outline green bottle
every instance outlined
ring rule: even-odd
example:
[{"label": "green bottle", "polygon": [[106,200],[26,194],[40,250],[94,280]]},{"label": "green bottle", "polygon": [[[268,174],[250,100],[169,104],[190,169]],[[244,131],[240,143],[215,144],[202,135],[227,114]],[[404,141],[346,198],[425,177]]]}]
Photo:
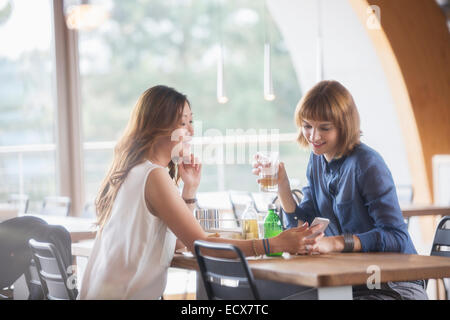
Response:
[{"label": "green bottle", "polygon": [[[282,232],[283,231],[280,219],[277,213],[276,212],[276,206],[273,204],[269,204],[268,209],[268,213],[265,219],[264,224],[264,237],[267,238],[271,238],[276,236]],[[280,252],[276,253],[272,253],[268,255],[270,256],[281,256],[283,252]]]}]

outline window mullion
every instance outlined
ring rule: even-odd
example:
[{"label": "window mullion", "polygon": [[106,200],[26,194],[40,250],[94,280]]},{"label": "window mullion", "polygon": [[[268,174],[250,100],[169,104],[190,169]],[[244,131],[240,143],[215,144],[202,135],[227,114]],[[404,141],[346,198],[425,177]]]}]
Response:
[{"label": "window mullion", "polygon": [[72,209],[71,214],[76,216],[81,214],[84,202],[84,181],[81,114],[79,82],[79,67],[77,40],[77,35],[76,31],[68,30],[65,23],[63,1],[57,0],[53,0],[54,22],[55,49],[56,69],[56,78],[57,122],[56,126],[57,174],[59,193],[60,195],[70,197],[72,201]]}]

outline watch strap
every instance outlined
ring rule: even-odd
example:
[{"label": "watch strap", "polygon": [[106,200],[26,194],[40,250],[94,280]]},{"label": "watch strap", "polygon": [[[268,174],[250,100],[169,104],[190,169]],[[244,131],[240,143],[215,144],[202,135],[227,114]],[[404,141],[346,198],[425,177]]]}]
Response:
[{"label": "watch strap", "polygon": [[342,252],[353,252],[354,248],[354,242],[353,235],[348,233],[346,233],[343,235],[344,239],[344,250],[343,248]]}]

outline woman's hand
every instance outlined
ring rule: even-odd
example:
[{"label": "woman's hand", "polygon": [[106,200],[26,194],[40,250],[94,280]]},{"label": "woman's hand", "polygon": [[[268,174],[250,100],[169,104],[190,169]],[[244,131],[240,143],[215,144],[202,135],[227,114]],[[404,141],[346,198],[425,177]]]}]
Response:
[{"label": "woman's hand", "polygon": [[[344,249],[344,238],[341,234],[341,236],[331,236],[322,238],[311,248],[311,252],[317,252],[323,254],[334,252],[342,252]],[[362,246],[359,237],[353,235],[354,247],[353,251],[361,251]]]},{"label": "woman's hand", "polygon": [[294,228],[284,231],[274,238],[270,239],[271,243],[272,252],[288,252],[291,254],[307,254],[311,252],[312,248],[316,248],[319,240],[323,237],[323,232],[312,238],[307,238],[315,233],[320,230],[321,226],[317,225],[310,228],[309,229],[307,221],[304,224],[298,227]]},{"label": "woman's hand", "polygon": [[[283,162],[280,162],[278,168],[278,179],[277,181],[278,185],[283,185],[281,184],[289,183],[288,177],[286,172],[285,167]],[[259,154],[258,153],[254,156],[254,160],[252,164],[253,170],[252,168],[252,173],[255,175],[259,176],[261,171],[262,166],[263,168],[263,164],[260,160]],[[260,183],[260,179],[257,179],[257,182]]]},{"label": "woman's hand", "polygon": [[336,244],[335,237],[322,237],[320,238],[319,238],[315,245],[314,245],[308,249],[310,249],[310,253],[315,252],[323,254],[334,252],[336,251]]},{"label": "woman's hand", "polygon": [[[178,168],[180,176],[184,183],[183,197],[184,196],[190,197],[194,196],[199,185],[201,180],[201,170],[202,166],[199,162],[197,158],[195,158],[193,154],[190,154],[190,161],[183,160],[182,162],[178,164]],[[184,193],[189,193],[185,195]]]},{"label": "woman's hand", "polygon": [[[289,181],[285,167],[283,162],[280,162],[278,168],[278,178],[277,182],[278,186],[278,193],[281,204],[283,209],[287,212],[294,212],[296,207],[296,203],[292,195]],[[254,161],[252,165],[253,167],[252,174],[259,176],[261,169],[263,165],[261,162],[258,153],[254,157]],[[257,183],[260,184],[260,179],[257,179]]]}]

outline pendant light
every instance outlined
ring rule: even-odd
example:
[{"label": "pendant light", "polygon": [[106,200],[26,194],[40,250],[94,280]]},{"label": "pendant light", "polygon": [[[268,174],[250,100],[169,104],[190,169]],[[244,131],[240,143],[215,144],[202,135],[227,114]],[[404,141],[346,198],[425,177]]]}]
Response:
[{"label": "pendant light", "polygon": [[225,92],[224,75],[224,49],[222,37],[222,19],[221,6],[219,3],[218,8],[218,22],[219,44],[217,58],[217,101],[222,104],[228,103],[228,99]]},{"label": "pendant light", "polygon": [[224,104],[229,101],[225,93],[224,82],[224,53],[223,46],[222,42],[219,46],[218,50],[218,54],[217,75],[217,99],[219,103]]},{"label": "pendant light", "polygon": [[271,47],[270,43],[265,43],[264,48],[264,99],[268,101],[272,101],[276,98],[275,97],[273,89],[273,85],[271,69]]},{"label": "pendant light", "polygon": [[267,30],[266,5],[264,1],[264,12],[263,16],[264,30],[264,99],[268,101],[274,101],[275,97],[273,86],[271,67],[271,47],[270,34]]},{"label": "pendant light", "polygon": [[321,0],[317,0],[317,24],[316,49],[316,82],[320,82],[324,79],[323,56],[323,46],[322,29],[322,25],[321,12],[322,8],[321,4]]},{"label": "pendant light", "polygon": [[69,29],[80,30],[87,31],[92,30],[100,26],[109,16],[108,10],[102,5],[91,4],[88,0],[77,1],[77,4],[73,5],[69,5],[66,11],[66,24]]}]

